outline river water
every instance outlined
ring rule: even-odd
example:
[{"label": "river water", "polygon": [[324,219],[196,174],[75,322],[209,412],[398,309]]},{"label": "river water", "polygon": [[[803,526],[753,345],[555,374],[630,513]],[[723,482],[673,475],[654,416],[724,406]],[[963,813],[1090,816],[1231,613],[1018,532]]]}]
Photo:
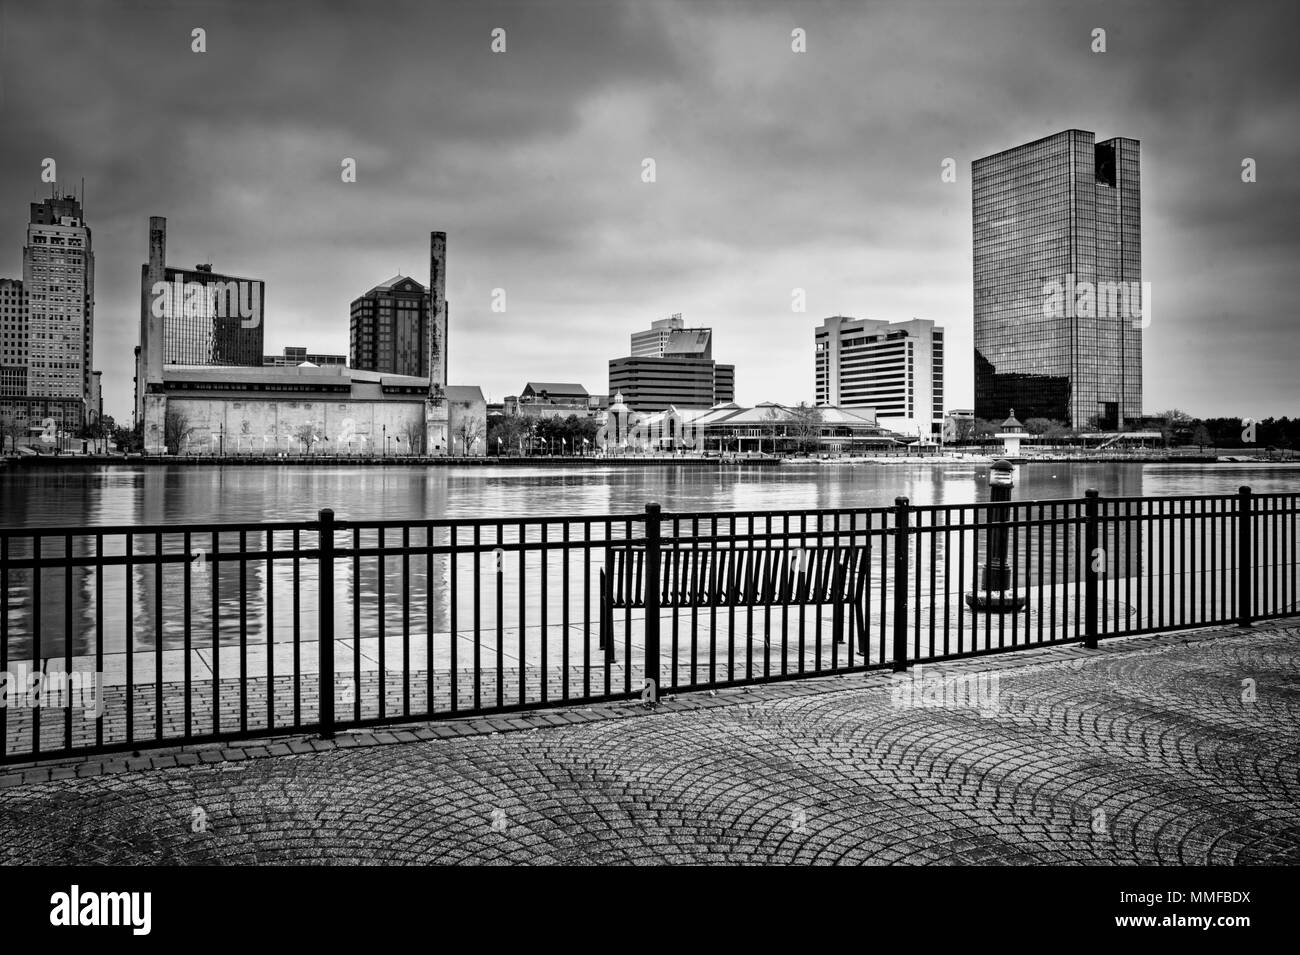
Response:
[{"label": "river water", "polygon": [[[988,500],[987,466],[950,462],[935,464],[794,464],[775,467],[574,467],[375,467],[137,466],[48,469],[9,468],[0,472],[0,525],[15,526],[308,520],[324,507],[332,507],[340,519],[410,519],[637,513],[654,500],[666,511],[884,507],[903,495],[916,504],[960,504]],[[1104,496],[1151,496],[1230,493],[1247,484],[1257,493],[1296,491],[1300,486],[1300,466],[1056,463],[1022,465],[1014,496],[1025,501],[1077,497],[1093,486]]]},{"label": "river water", "polygon": [[[883,507],[903,495],[916,504],[968,504],[988,500],[987,466],[953,462],[930,464],[792,464],[773,467],[436,467],[140,466],[65,468],[7,468],[0,472],[0,526],[34,527],[313,520],[320,508],[332,507],[339,519],[356,521],[455,518],[532,518],[642,513],[647,502],[658,502],[666,513]],[[200,645],[218,631],[223,645],[309,638],[316,628],[316,578],[313,558],[237,561],[189,565],[182,555],[215,545],[223,554],[267,544],[260,531],[241,542],[239,534],[166,535],[159,552],[175,556],[175,563],[96,566],[96,547],[107,557],[152,555],[154,535],[73,536],[68,551],[78,562],[70,577],[58,566],[34,578],[31,569],[11,568],[4,579],[8,660],[107,651]],[[376,633],[490,631],[497,624],[496,595],[501,590],[501,623],[538,626],[539,583],[545,581],[551,628],[571,610],[575,619],[591,619],[592,588],[604,557],[602,544],[585,551],[509,553],[504,574],[493,569],[494,528],[484,528],[481,554],[462,553],[460,561],[420,555],[339,560],[334,580],[339,638]],[[1259,494],[1294,492],[1300,485],[1300,466],[1056,463],[1023,465],[1014,498],[1043,501],[1080,497],[1091,487],[1110,497],[1228,494],[1247,484]],[[944,594],[944,576],[960,563],[972,582],[979,560],[976,535],[939,533],[924,541],[940,550],[917,556],[939,567],[928,587]],[[1111,574],[1134,574],[1149,562],[1165,574],[1161,556],[1184,532],[1195,546],[1198,532],[1193,529],[1160,539],[1154,556],[1142,535],[1114,541]],[[1045,556],[1027,533],[1021,540],[1025,564],[1060,561],[1054,579],[1073,580],[1078,542],[1062,527],[1059,541],[1053,529]],[[5,545],[11,558],[32,557],[32,537],[11,534]],[[59,536],[42,542],[41,557],[60,559],[66,543]],[[1212,550],[1225,551],[1212,523],[1202,527]],[[293,546],[292,531],[275,534],[274,549]],[[960,561],[945,564],[947,548],[965,546]],[[883,549],[874,558],[877,581],[885,573]],[[303,531],[300,546],[315,547],[315,532]],[[418,549],[426,540],[417,528],[408,541]],[[384,546],[400,545],[401,531],[389,533]],[[541,528],[531,523],[526,538],[536,543]],[[373,532],[357,542],[368,548],[377,543]],[[512,525],[499,543],[519,539]],[[1188,565],[1169,563],[1171,578]],[[550,542],[560,541],[559,525],[552,525]],[[447,533],[440,530],[434,544],[448,544]],[[455,546],[473,542],[462,530]],[[1022,566],[1026,584],[1035,578]]]}]

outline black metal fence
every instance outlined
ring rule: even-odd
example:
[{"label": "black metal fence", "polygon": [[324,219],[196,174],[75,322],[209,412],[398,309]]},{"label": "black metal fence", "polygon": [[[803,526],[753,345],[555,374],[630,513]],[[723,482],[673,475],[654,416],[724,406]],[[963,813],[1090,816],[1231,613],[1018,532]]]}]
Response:
[{"label": "black metal fence", "polygon": [[[887,508],[661,514],[656,504],[637,515],[410,521],[340,521],[327,509],[315,521],[299,523],[0,528],[0,680],[0,762],[21,762],[81,753],[375,725],[427,718],[497,712],[879,668],[1073,641],[1091,645],[1108,636],[1252,621],[1297,613],[1297,494],[1255,495],[1243,487],[1238,494],[1151,498],[1085,498],[1029,502],[913,506],[903,497]],[[990,594],[984,568],[992,558],[1006,568]]]}]

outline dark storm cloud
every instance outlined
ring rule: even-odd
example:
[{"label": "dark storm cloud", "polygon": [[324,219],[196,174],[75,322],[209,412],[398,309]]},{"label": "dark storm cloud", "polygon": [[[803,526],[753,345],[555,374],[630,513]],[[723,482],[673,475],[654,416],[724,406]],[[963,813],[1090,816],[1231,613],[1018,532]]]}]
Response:
[{"label": "dark storm cloud", "polygon": [[[268,349],[292,343],[345,352],[348,302],[399,270],[426,279],[428,231],[448,231],[452,380],[481,383],[497,399],[532,379],[576,380],[603,392],[607,359],[626,353],[628,333],[674,311],[716,328],[715,357],[735,363],[741,400],[810,398],[812,326],[827,313],[933,318],[951,329],[950,407],[970,404],[970,160],[1072,126],[1143,141],[1144,277],[1155,286],[1156,320],[1147,333],[1146,407],[1243,414],[1293,413],[1290,273],[1295,257],[1297,130],[1288,7],[1281,4],[801,4],[651,3],[9,4],[5,8],[0,214],[0,274],[17,274],[27,202],[40,193],[40,159],[56,156],[65,185],[84,175],[98,261],[96,362],[106,370],[109,411],[126,409],[148,215],[169,217],[169,257],[267,280]],[[1242,156],[1260,161],[1260,183],[1240,183]],[[206,28],[209,53],[190,53],[190,29]],[[808,53],[790,52],[790,29],[808,30]],[[492,28],[507,29],[508,52],[489,53]],[[1107,28],[1108,52],[1089,52],[1092,28]],[[1193,381],[1188,372],[1228,382],[1222,396]],[[358,160],[358,183],[340,182],[342,158]],[[791,313],[791,289],[807,289],[808,313]],[[957,161],[958,183],[939,181],[944,158]],[[657,182],[640,182],[642,158],[656,159]],[[506,289],[508,312],[490,311],[492,289]]]}]

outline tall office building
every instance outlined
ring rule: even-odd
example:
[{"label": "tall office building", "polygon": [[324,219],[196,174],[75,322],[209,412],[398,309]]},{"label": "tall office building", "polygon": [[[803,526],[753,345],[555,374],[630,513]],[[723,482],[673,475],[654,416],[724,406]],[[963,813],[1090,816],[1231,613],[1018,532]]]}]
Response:
[{"label": "tall office building", "polygon": [[425,287],[414,279],[398,275],[371,289],[351,303],[350,342],[349,364],[352,368],[389,374],[429,377],[431,325],[430,320],[430,296]]},{"label": "tall office building", "polygon": [[686,328],[681,315],[677,313],[669,318],[652,322],[651,329],[631,334],[631,357],[653,357],[657,358],[677,356],[711,359],[712,329],[703,327]]},{"label": "tall office building", "polygon": [[708,359],[669,356],[660,358],[631,356],[609,360],[609,387],[611,394],[622,392],[627,407],[638,413],[664,411],[671,405],[679,408],[708,408],[720,403],[733,401],[735,396],[735,365],[723,365]]},{"label": "tall office building", "polygon": [[650,329],[632,333],[630,356],[635,357],[664,357],[664,348],[672,334],[684,328],[684,322],[680,313],[676,313],[669,318],[653,321]]},{"label": "tall office building", "polygon": [[163,364],[193,366],[258,366],[262,364],[264,337],[263,313],[265,290],[263,281],[214,273],[210,264],[201,264],[192,269],[166,267],[165,271],[166,291],[159,290],[158,308],[163,309]]},{"label": "tall office building", "polygon": [[140,344],[136,352],[135,421],[144,421],[146,394],[161,391],[165,366],[261,367],[265,328],[264,317],[265,286],[263,281],[215,273],[210,264],[201,264],[192,269],[169,267],[166,263],[167,218],[153,215],[150,219],[149,257],[141,272]]},{"label": "tall office building", "polygon": [[1062,420],[1076,427],[1116,428],[1142,415],[1142,327],[1150,318],[1150,303],[1142,292],[1139,141],[1122,137],[1096,143],[1092,132],[1069,130],[972,162],[974,279],[975,414],[982,419],[1002,420],[1013,408],[1018,418],[1040,417]]},{"label": "tall office building", "polygon": [[0,414],[7,419],[13,415],[15,410],[10,399],[25,399],[27,392],[27,369],[28,355],[27,312],[22,279],[0,278]]},{"label": "tall office building", "polygon": [[609,361],[609,386],[611,394],[621,392],[630,409],[640,412],[665,411],[670,405],[680,408],[703,408],[735,400],[735,366],[720,364],[712,360],[712,328],[686,328],[679,312],[669,318],[652,322],[651,329],[631,334],[631,356]]},{"label": "tall office building", "polygon": [[0,358],[0,412],[6,417],[34,422],[52,418],[60,430],[72,430],[92,419],[95,409],[89,406],[93,390],[94,270],[91,230],[85,225],[81,201],[72,195],[56,196],[31,204],[23,257],[23,281],[8,280],[0,296],[0,338],[4,354]]},{"label": "tall office building", "polygon": [[932,321],[916,319],[896,323],[832,315],[815,330],[815,401],[818,406],[873,409],[884,428],[924,438],[937,438],[942,432],[944,392],[944,330]]}]

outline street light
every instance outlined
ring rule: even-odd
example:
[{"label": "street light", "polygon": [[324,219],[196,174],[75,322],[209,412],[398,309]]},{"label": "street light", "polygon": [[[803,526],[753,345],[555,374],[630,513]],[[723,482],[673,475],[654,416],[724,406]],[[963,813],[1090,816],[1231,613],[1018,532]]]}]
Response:
[{"label": "street light", "polygon": [[[990,497],[985,564],[982,569],[980,589],[966,596],[966,603],[972,610],[999,613],[1015,613],[1027,607],[1028,598],[1014,593],[1015,583],[1012,579],[1007,560],[1007,524],[1010,518],[1011,491],[1015,483],[1015,466],[1005,459],[999,459],[992,464],[989,473]],[[1008,596],[1007,589],[1012,589],[1013,593]]]},{"label": "street light", "polygon": [[382,426],[383,440],[383,456],[387,457],[388,441],[386,423]]}]

